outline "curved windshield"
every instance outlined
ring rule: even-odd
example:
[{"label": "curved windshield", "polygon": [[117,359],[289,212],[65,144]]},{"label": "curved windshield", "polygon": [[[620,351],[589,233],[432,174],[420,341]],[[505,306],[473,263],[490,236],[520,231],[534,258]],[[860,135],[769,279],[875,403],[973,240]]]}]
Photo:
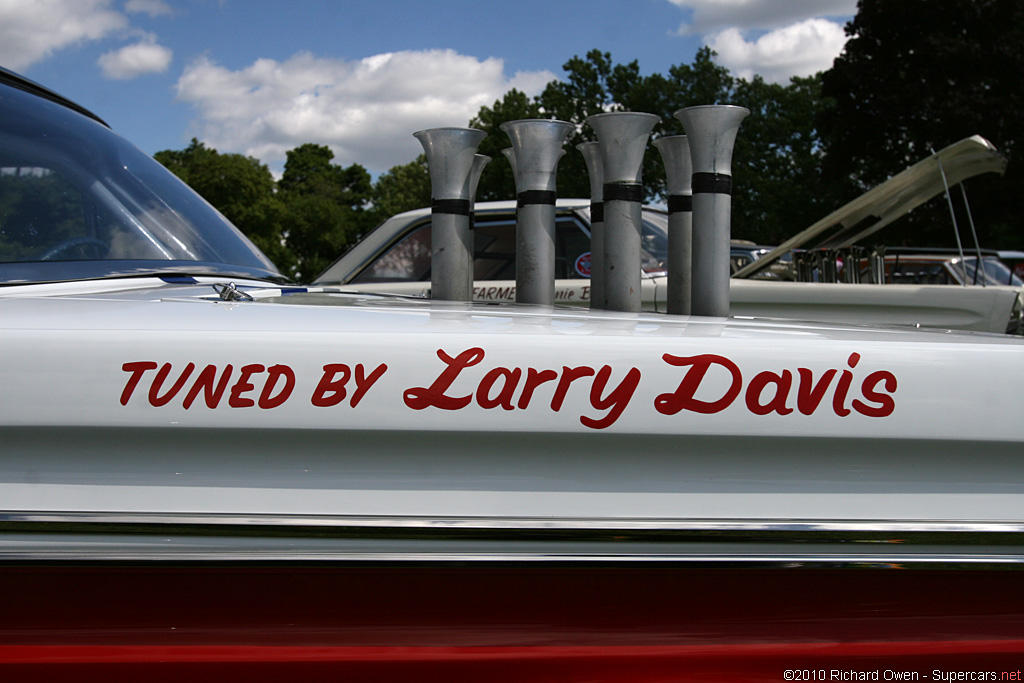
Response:
[{"label": "curved windshield", "polygon": [[1012,272],[1007,265],[997,258],[991,257],[982,258],[982,266],[981,273],[977,274],[977,257],[965,257],[962,269],[966,271],[965,282],[973,284],[982,284],[981,279],[986,284],[1024,286],[1024,282]]},{"label": "curved windshield", "polygon": [[652,275],[662,275],[667,272],[668,250],[668,215],[645,207],[642,211],[641,238],[641,267],[645,274]]},{"label": "curved windshield", "polygon": [[206,202],[160,164],[99,123],[58,104],[6,85],[0,85],[0,284],[56,281],[164,273],[225,275],[239,277],[282,279],[274,265],[240,232]]}]

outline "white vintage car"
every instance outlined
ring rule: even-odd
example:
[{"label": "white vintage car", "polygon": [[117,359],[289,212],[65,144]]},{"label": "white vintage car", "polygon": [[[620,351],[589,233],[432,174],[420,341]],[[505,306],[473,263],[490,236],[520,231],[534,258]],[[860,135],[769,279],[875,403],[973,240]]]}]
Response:
[{"label": "white vintage car", "polygon": [[[901,280],[901,287],[882,287],[866,283],[855,286],[834,282],[794,282],[790,250],[818,244],[854,225],[872,229],[854,236],[865,238],[942,191],[944,185],[936,158],[942,160],[950,185],[983,173],[1002,173],[1007,161],[985,139],[974,136],[940,151],[821,220],[777,249],[736,241],[732,243],[733,277],[730,289],[730,315],[741,317],[767,317],[855,324],[881,324],[1008,333],[1023,333],[1024,293],[1020,282],[980,282],[982,286],[951,288]],[[425,208],[393,216],[375,229],[316,278],[317,284],[346,286],[363,291],[399,293],[414,296],[430,296],[430,210]],[[515,201],[478,203],[475,208],[475,301],[515,301]],[[590,200],[559,199],[556,230],[556,301],[566,305],[590,306]],[[643,261],[642,299],[645,310],[666,312],[667,284],[665,265],[667,250],[668,214],[657,207],[643,207]]]},{"label": "white vintage car", "polygon": [[843,327],[835,324],[597,312],[556,307],[453,303],[289,285],[238,231],[161,167],[71,102],[12,74],[0,71],[0,582],[0,671],[6,679],[298,680],[662,680],[678,677],[742,680],[830,668],[919,667],[1019,666],[1024,599],[1020,571],[1024,525],[1023,341],[1006,335]]}]

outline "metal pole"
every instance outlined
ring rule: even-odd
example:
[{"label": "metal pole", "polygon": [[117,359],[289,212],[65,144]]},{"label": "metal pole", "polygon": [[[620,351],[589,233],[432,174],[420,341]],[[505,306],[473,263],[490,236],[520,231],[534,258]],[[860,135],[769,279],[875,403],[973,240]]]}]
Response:
[{"label": "metal pole", "polygon": [[688,140],[686,136],[667,136],[651,142],[661,153],[666,171],[666,184],[669,215],[668,219],[667,312],[671,314],[689,315],[692,309],[691,296],[692,264],[692,196],[691,182],[692,170]]},{"label": "metal pole", "polygon": [[963,182],[960,182],[960,188],[966,212],[968,217],[977,257],[978,261],[975,271],[975,277],[978,278],[980,273],[982,286],[987,286],[987,276],[982,269],[983,261],[981,249],[966,192]]},{"label": "metal pole", "polygon": [[705,105],[678,110],[674,115],[682,122],[689,139],[692,164],[693,228],[692,314],[704,316],[725,317],[729,315],[729,300],[732,178],[731,163],[735,139],[741,122],[750,112],[745,108],[729,105]]},{"label": "metal pole", "polygon": [[470,230],[475,229],[475,199],[479,182],[484,168],[492,159],[488,156],[479,154],[475,154],[472,168],[468,180],[468,194],[470,202]]},{"label": "metal pole", "polygon": [[564,121],[534,119],[505,122],[500,127],[510,138],[514,157],[517,194],[516,277],[516,303],[553,305],[555,296],[555,231],[556,175],[557,165],[564,151],[561,147],[574,126]]},{"label": "metal pole", "polygon": [[[962,286],[967,286],[967,273],[965,259],[960,235],[947,179],[941,159],[933,149],[932,152],[937,162],[943,183],[945,194],[951,215],[958,252],[961,264],[962,276]],[[977,268],[974,273],[977,275]]]},{"label": "metal pole", "polygon": [[640,260],[642,229],[641,216],[643,193],[641,182],[643,156],[650,133],[661,118],[653,114],[634,112],[612,112],[590,116],[585,121],[596,131],[602,159],[604,179],[603,191],[605,242],[605,309],[614,311],[637,312],[641,310],[641,275]]},{"label": "metal pole", "polygon": [[477,147],[486,135],[483,131],[467,128],[436,128],[413,133],[421,143],[427,157],[431,180],[432,197],[431,236],[431,298],[440,300],[471,301],[473,282],[473,240],[470,228],[471,199],[469,195],[470,179]]},{"label": "metal pole", "polygon": [[585,142],[576,146],[583,155],[589,176],[591,193],[590,214],[591,266],[590,273],[590,309],[603,309],[605,304],[605,244],[603,190],[603,166],[598,142]]}]

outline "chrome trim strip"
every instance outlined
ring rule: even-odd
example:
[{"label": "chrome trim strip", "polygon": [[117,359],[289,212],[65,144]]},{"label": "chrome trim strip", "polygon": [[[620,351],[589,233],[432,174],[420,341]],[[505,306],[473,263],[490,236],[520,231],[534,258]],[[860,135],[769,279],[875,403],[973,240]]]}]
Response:
[{"label": "chrome trim strip", "polygon": [[239,526],[292,527],[335,529],[343,528],[413,530],[519,530],[542,531],[547,530],[721,532],[929,533],[1024,533],[1024,521],[945,520],[859,520],[715,519],[474,517],[380,517],[376,516],[198,513],[72,512],[0,511],[0,525],[16,523],[107,525]]},{"label": "chrome trim strip", "polygon": [[987,565],[1024,569],[1024,556],[972,555],[884,556],[830,555],[792,555],[782,554],[749,556],[741,554],[654,555],[618,554],[570,554],[448,553],[304,553],[144,552],[121,552],[99,553],[82,551],[51,553],[31,551],[12,552],[0,550],[0,564],[19,563],[163,563],[279,563],[283,564],[302,563],[496,563],[659,563],[756,565],[792,568],[821,566],[836,567],[841,566],[880,569],[903,569],[915,566],[941,566],[945,568],[968,568]]},{"label": "chrome trim strip", "polygon": [[646,562],[727,563],[790,566],[812,565],[874,567],[990,565],[1024,567],[1024,522],[897,520],[768,520],[461,518],[74,512],[1,512],[0,517],[0,563],[61,562],[541,562]]}]

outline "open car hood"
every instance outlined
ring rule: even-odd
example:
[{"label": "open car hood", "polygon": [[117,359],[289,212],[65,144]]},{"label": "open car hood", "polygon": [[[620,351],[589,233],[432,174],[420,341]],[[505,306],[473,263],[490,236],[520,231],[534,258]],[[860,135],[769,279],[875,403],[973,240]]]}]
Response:
[{"label": "open car hood", "polygon": [[766,269],[776,260],[793,249],[808,248],[840,248],[852,245],[876,232],[945,190],[971,177],[990,172],[1004,174],[1008,162],[987,139],[975,135],[948,146],[910,167],[823,218],[736,273],[734,278],[747,278]]}]

